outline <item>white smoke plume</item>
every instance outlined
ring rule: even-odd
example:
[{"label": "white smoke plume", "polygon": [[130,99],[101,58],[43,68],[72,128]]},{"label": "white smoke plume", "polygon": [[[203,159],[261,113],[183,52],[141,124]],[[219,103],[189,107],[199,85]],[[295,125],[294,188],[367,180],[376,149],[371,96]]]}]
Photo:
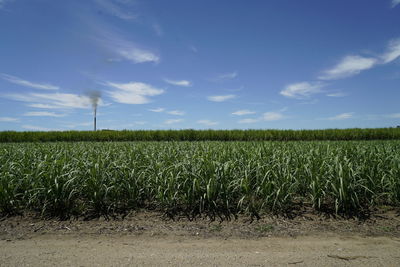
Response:
[{"label": "white smoke plume", "polygon": [[97,110],[97,107],[100,99],[101,97],[101,92],[96,90],[92,90],[88,92],[88,96],[90,99],[94,112],[98,111]]}]

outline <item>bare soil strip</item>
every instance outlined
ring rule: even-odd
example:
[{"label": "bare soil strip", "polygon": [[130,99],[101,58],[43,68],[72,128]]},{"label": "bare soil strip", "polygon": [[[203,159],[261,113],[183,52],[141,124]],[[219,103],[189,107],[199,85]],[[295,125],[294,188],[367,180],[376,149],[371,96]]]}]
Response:
[{"label": "bare soil strip", "polygon": [[287,265],[310,266],[400,266],[400,240],[386,237],[369,237],[351,236],[345,237],[330,235],[291,237],[267,237],[254,240],[189,237],[169,236],[165,237],[106,235],[40,235],[24,240],[8,241],[4,240],[0,241],[0,256],[1,266],[132,266],[283,266]]},{"label": "bare soil strip", "polygon": [[207,219],[198,219],[191,221],[184,218],[166,219],[159,214],[142,212],[133,214],[122,220],[105,220],[101,218],[89,221],[75,220],[69,221],[47,220],[29,217],[12,217],[0,221],[0,266],[177,266],[400,266],[400,221],[397,213],[387,213],[375,216],[363,221],[352,219],[334,219],[311,214],[304,214],[293,219],[278,217],[265,217],[260,220],[252,221],[245,217],[230,221],[211,221]]}]

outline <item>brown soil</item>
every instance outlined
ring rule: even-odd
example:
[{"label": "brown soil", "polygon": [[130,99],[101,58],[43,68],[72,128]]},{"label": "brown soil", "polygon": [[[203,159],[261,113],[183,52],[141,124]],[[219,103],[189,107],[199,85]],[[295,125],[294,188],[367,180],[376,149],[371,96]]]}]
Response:
[{"label": "brown soil", "polygon": [[157,213],[141,212],[133,213],[121,220],[106,220],[102,218],[88,221],[78,220],[65,221],[47,220],[31,217],[16,217],[6,218],[0,221],[0,266],[162,266],[184,266],[193,265],[216,266],[340,266],[400,266],[400,218],[397,211],[387,210],[384,212],[376,213],[366,220],[331,218],[325,215],[303,214],[291,219],[271,216],[252,221],[248,218],[226,221],[212,221],[204,218],[191,221],[185,218],[168,219]]}]

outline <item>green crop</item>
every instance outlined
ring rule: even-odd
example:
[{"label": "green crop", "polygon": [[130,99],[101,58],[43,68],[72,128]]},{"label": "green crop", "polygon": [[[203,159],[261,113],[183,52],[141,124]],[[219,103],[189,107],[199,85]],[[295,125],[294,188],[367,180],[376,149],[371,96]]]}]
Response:
[{"label": "green crop", "polygon": [[143,142],[67,143],[16,143],[0,144],[0,214],[14,214],[26,211],[37,212],[45,216],[56,216],[64,219],[72,216],[113,215],[139,209],[157,210],[172,215],[179,213],[194,217],[200,214],[219,216],[243,213],[255,216],[267,212],[282,213],[300,205],[310,206],[317,210],[330,210],[334,212],[352,214],[372,208],[379,205],[400,206],[400,141],[315,141],[311,142]]},{"label": "green crop", "polygon": [[24,132],[6,131],[0,132],[0,142],[40,142],[69,141],[291,141],[340,140],[400,140],[400,128],[378,128],[376,129],[337,129],[315,130],[194,130],[190,129],[184,130],[139,130],[131,131],[127,130],[119,131],[104,130],[100,131],[65,131],[43,132]]}]

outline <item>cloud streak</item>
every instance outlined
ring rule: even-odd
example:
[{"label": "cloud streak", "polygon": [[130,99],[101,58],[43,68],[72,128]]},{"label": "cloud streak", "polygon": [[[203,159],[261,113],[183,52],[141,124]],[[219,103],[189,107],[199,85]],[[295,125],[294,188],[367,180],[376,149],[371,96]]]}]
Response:
[{"label": "cloud streak", "polygon": [[165,113],[172,115],[182,116],[185,115],[185,112],[177,110],[171,110],[173,111],[168,111]]},{"label": "cloud streak", "polygon": [[6,3],[14,1],[15,0],[0,0],[0,9],[2,9],[5,5]]},{"label": "cloud streak", "polygon": [[98,36],[94,38],[95,40],[108,50],[120,57],[119,59],[111,59],[111,61],[118,61],[122,59],[130,61],[136,64],[149,62],[158,63],[160,62],[160,57],[155,53],[139,46],[133,42],[126,39],[121,36],[121,35],[113,33],[109,30],[106,30],[97,28]]},{"label": "cloud streak", "polygon": [[343,97],[347,96],[347,94],[340,92],[336,92],[338,93],[330,93],[325,96],[332,97]]},{"label": "cloud streak", "polygon": [[352,55],[344,57],[337,65],[323,72],[318,78],[321,80],[333,80],[346,78],[354,76],[364,71],[372,68],[378,65],[387,64],[395,60],[400,57],[400,39],[394,39],[389,42],[385,52],[380,55],[376,57],[365,57],[357,55]]},{"label": "cloud streak", "polygon": [[388,118],[392,118],[399,119],[400,117],[400,113],[393,113],[395,114],[391,114],[387,115]]},{"label": "cloud streak", "polygon": [[10,117],[0,117],[0,122],[18,122],[19,120],[18,118]]},{"label": "cloud streak", "polygon": [[[368,57],[357,55],[350,55],[343,58],[333,67],[322,72],[322,73],[318,78],[319,82],[302,82],[290,84],[280,91],[280,94],[286,97],[301,99],[307,98],[314,94],[321,93],[321,89],[327,85],[323,81],[336,80],[351,77],[359,74],[363,71],[371,69],[378,65],[382,65],[390,63],[394,61],[400,57],[400,38],[391,40],[388,44],[385,51],[379,55],[374,57]],[[326,95],[329,97],[342,97],[347,94],[342,93],[331,93]]]},{"label": "cloud streak", "polygon": [[[31,93],[27,94],[11,94],[3,95],[3,97],[13,100],[18,101],[30,103],[28,106],[37,108],[60,109],[69,109],[80,108],[85,109],[91,107],[91,102],[88,96],[72,94],[64,93]],[[103,102],[100,99],[99,104],[103,106]]]},{"label": "cloud streak", "polygon": [[156,23],[153,23],[152,26],[152,28],[155,33],[158,37],[162,37],[164,34],[164,32],[160,24]]},{"label": "cloud streak", "polygon": [[197,53],[198,51],[197,47],[193,45],[190,45],[189,48],[193,53]]},{"label": "cloud streak", "polygon": [[275,121],[284,119],[285,117],[282,113],[278,112],[266,112],[265,114],[264,112],[262,119],[265,121]]},{"label": "cloud streak", "polygon": [[44,127],[32,125],[22,125],[22,128],[25,129],[33,131],[57,131],[57,129],[52,129]]},{"label": "cloud streak", "polygon": [[55,109],[59,108],[58,106],[47,104],[43,104],[36,103],[32,104],[28,104],[27,106],[35,108],[46,109]]},{"label": "cloud streak", "polygon": [[255,118],[247,118],[239,120],[238,123],[243,124],[248,124],[260,122],[265,121],[276,121],[284,119],[286,119],[286,117],[282,112],[286,110],[286,108],[279,111],[275,111],[267,112],[263,113],[261,117]]},{"label": "cloud streak", "polygon": [[115,102],[125,104],[143,104],[150,103],[151,101],[150,97],[160,95],[164,93],[164,90],[156,88],[148,84],[139,82],[119,83],[110,82],[106,82],[105,85],[114,89],[108,92],[109,95]]},{"label": "cloud streak", "polygon": [[182,119],[169,119],[167,120],[166,121],[165,119],[164,124],[168,124],[167,125],[179,123],[185,121]]},{"label": "cloud streak", "polygon": [[287,85],[280,93],[282,95],[286,97],[293,98],[302,99],[307,98],[314,94],[320,93],[322,88],[326,85],[320,82],[298,82],[300,83],[295,83]]},{"label": "cloud streak", "polygon": [[230,80],[236,78],[238,76],[238,72],[235,71],[235,72],[221,74],[217,76],[217,79],[220,80]]},{"label": "cloud streak", "polygon": [[156,108],[154,109],[148,109],[149,111],[158,113],[163,112],[166,110],[163,108]]},{"label": "cloud streak", "polygon": [[192,83],[190,81],[186,80],[174,80],[164,79],[165,82],[169,84],[177,86],[188,87],[192,86]]},{"label": "cloud streak", "polygon": [[[395,60],[399,57],[400,57],[400,37],[399,39],[395,39],[390,41],[386,52],[381,56],[382,63],[385,64],[389,63]],[[400,0],[399,1],[400,3]]]},{"label": "cloud streak", "polygon": [[396,7],[399,3],[400,5],[400,0],[392,0],[392,8]]},{"label": "cloud streak", "polygon": [[378,60],[374,58],[369,58],[356,55],[350,55],[352,56],[347,56],[342,59],[337,65],[330,69],[324,71],[322,75],[318,77],[321,80],[333,80],[345,78],[350,77],[356,75],[365,70],[371,69],[374,65],[378,63]]},{"label": "cloud streak", "polygon": [[225,95],[209,96],[207,98],[208,100],[214,102],[223,102],[231,99],[236,98],[236,95],[229,94],[231,95]]},{"label": "cloud streak", "polygon": [[355,113],[350,112],[352,113],[345,113],[339,114],[335,116],[328,118],[328,120],[343,120],[353,118],[353,114]]},{"label": "cloud streak", "polygon": [[166,109],[164,108],[156,108],[154,109],[148,109],[149,111],[157,113],[164,113],[172,115],[181,116],[185,115],[185,112],[183,111],[178,110],[174,110],[166,111]]},{"label": "cloud streak", "polygon": [[197,123],[200,124],[207,126],[211,126],[218,125],[219,123],[215,121],[207,120],[198,120]]},{"label": "cloud streak", "polygon": [[41,83],[33,82],[22,79],[18,77],[3,73],[0,73],[0,78],[9,82],[12,83],[26,87],[29,87],[37,89],[46,90],[56,90],[60,89],[59,87],[48,83]]},{"label": "cloud streak", "polygon": [[25,116],[36,117],[63,117],[67,115],[63,114],[59,114],[52,112],[39,111],[37,112],[27,112],[23,115]]},{"label": "cloud streak", "polygon": [[158,63],[160,60],[160,58],[152,52],[138,48],[131,44],[126,43],[124,46],[118,46],[116,52],[125,59],[133,62],[134,63],[140,63],[151,62]]},{"label": "cloud streak", "polygon": [[232,115],[242,116],[244,115],[248,115],[255,114],[256,112],[248,110],[239,110],[234,112],[233,111]]},{"label": "cloud streak", "polygon": [[65,126],[69,128],[85,127],[89,126],[91,127],[93,126],[93,122],[91,121],[89,122],[73,123],[66,124]]},{"label": "cloud streak", "polygon": [[[210,81],[215,82],[222,82],[235,79],[238,75],[238,73],[237,71],[233,71],[235,72],[223,73],[218,75],[210,79]],[[197,53],[197,50],[196,51]]]},{"label": "cloud streak", "polygon": [[131,20],[136,19],[137,16],[130,12],[126,12],[127,7],[123,5],[123,1],[103,0],[94,0],[95,3],[103,10],[107,13],[120,19],[125,20]]}]

